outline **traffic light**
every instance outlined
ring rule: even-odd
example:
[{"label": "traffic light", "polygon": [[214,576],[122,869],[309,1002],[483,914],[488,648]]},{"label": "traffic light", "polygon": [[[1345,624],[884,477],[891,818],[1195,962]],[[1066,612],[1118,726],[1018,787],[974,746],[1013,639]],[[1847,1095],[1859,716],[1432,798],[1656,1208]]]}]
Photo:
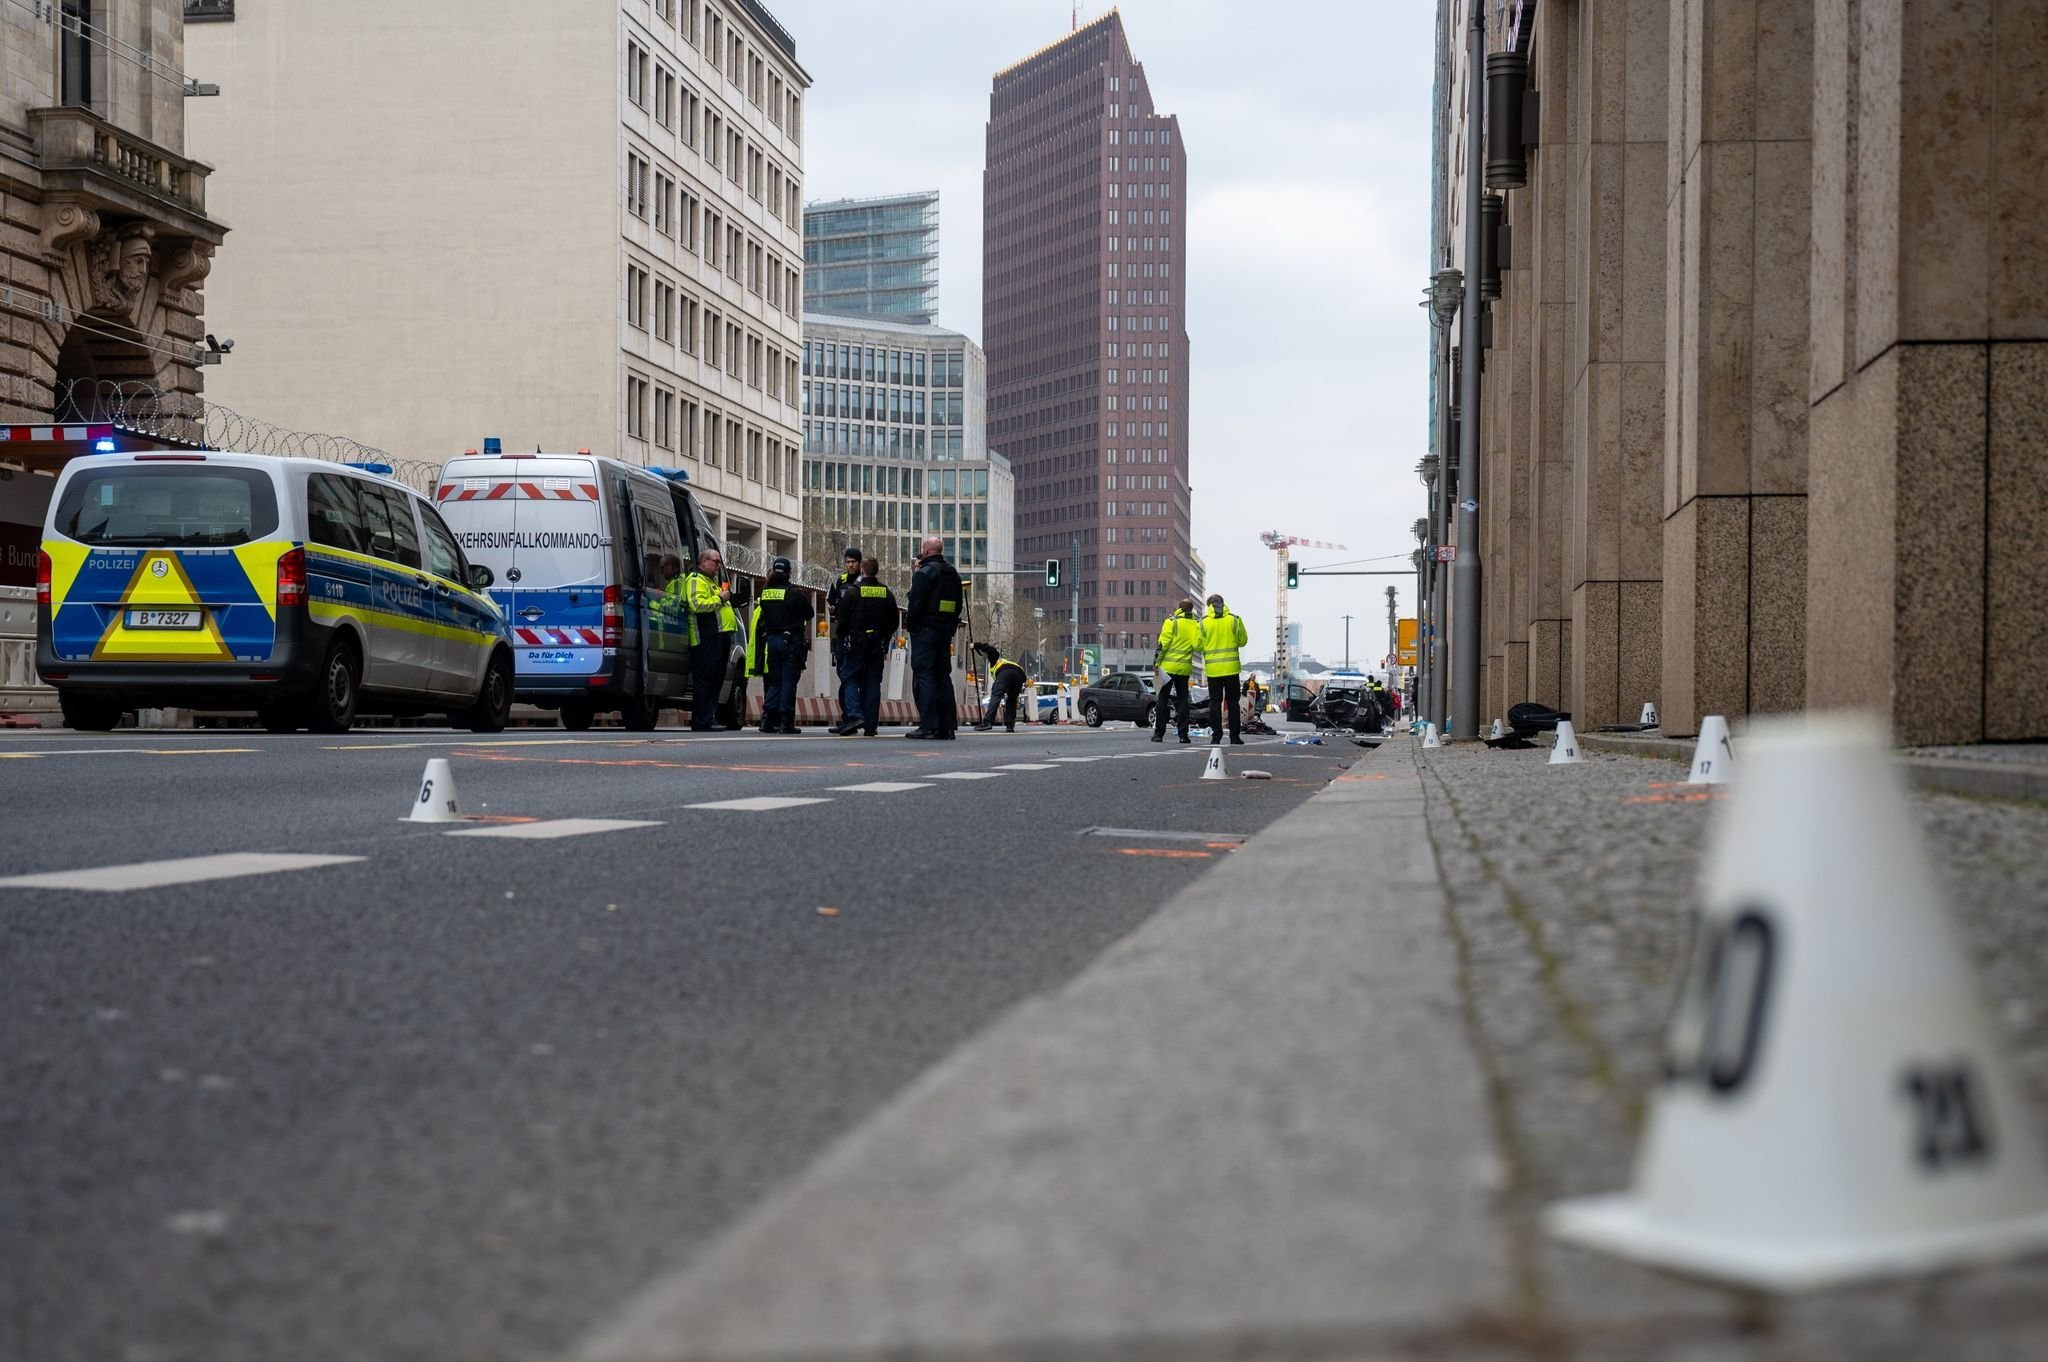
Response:
[{"label": "traffic light", "polygon": [[1299,565],[1291,560],[1287,563],[1286,580],[1287,589],[1294,589],[1298,587],[1299,581]]},{"label": "traffic light", "polygon": [[1045,583],[1047,587],[1058,587],[1060,583],[1060,560],[1055,558],[1045,560]]}]

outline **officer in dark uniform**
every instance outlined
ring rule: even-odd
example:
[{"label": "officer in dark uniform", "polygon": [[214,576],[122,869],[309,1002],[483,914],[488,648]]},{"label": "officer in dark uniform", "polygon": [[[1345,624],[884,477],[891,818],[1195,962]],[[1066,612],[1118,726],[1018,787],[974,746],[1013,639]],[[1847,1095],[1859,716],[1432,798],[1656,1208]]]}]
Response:
[{"label": "officer in dark uniform", "polygon": [[[860,667],[844,658],[836,630],[832,644],[832,654],[835,671],[839,679],[838,698],[842,722],[859,714],[858,695]],[[828,590],[826,604],[827,618],[836,622],[843,598],[851,591],[857,588],[861,574],[863,556],[859,548],[849,545],[844,552],[845,567]]]},{"label": "officer in dark uniform", "polygon": [[963,591],[958,571],[943,557],[944,541],[937,535],[924,538],[903,619],[910,636],[913,691],[918,711],[918,726],[905,736],[913,739],[954,740],[957,719],[951,679],[951,644],[962,614]]},{"label": "officer in dark uniform", "polygon": [[998,720],[999,711],[1003,713],[1002,721],[1007,732],[1015,732],[1019,701],[1026,676],[1020,664],[1003,656],[998,648],[988,643],[976,643],[973,648],[983,657],[990,680],[989,696],[983,720],[974,726],[979,731],[991,730]]},{"label": "officer in dark uniform", "polygon": [[774,559],[768,581],[756,598],[748,644],[747,675],[764,677],[763,710],[760,731],[766,734],[798,734],[795,719],[797,685],[809,647],[809,626],[815,614],[806,592],[790,584],[791,564],[785,557]]},{"label": "officer in dark uniform", "polygon": [[842,678],[853,673],[852,698],[842,723],[832,731],[843,738],[864,731],[866,736],[876,736],[879,723],[882,677],[887,656],[901,616],[893,593],[878,580],[879,562],[871,557],[862,561],[860,577],[841,592],[833,624],[834,646],[842,659]]}]

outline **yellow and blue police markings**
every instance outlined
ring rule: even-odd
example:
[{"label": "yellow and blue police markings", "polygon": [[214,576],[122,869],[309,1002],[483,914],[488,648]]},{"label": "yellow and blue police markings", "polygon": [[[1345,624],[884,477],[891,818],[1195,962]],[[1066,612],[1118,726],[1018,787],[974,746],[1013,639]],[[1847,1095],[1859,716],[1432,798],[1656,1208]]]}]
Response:
[{"label": "yellow and blue police markings", "polygon": [[[272,656],[276,643],[275,598],[277,560],[293,546],[289,542],[271,541],[214,549],[97,548],[57,538],[42,544],[51,561],[51,646],[56,658],[69,661],[144,662],[263,662]],[[146,613],[189,610],[197,617],[182,627],[136,627],[132,622]]]},{"label": "yellow and blue police markings", "polygon": [[[315,622],[329,627],[348,619],[369,634],[373,624],[469,645],[477,649],[477,672],[493,646],[510,641],[496,607],[464,586],[428,573],[424,568],[409,568],[367,555],[324,545],[307,545],[308,613]],[[445,593],[420,584],[423,576],[447,585]]]}]

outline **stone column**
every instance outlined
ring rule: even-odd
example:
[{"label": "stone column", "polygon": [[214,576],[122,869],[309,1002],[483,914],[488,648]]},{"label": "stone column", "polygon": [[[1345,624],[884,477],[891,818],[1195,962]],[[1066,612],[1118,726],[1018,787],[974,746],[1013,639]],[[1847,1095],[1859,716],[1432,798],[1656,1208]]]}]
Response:
[{"label": "stone column", "polygon": [[1804,700],[1805,630],[1807,288],[1813,0],[1672,0],[1665,461],[1663,472],[1663,641],[1660,715],[1666,733],[1692,734],[1703,716],[1797,709]]},{"label": "stone column", "polygon": [[1668,0],[1585,0],[1580,7],[1579,62],[1584,99],[1576,101],[1580,158],[1573,190],[1573,240],[1581,305],[1575,320],[1577,371],[1567,438],[1574,517],[1567,560],[1572,622],[1572,712],[1583,727],[1635,718],[1643,701],[1655,699],[1661,678],[1661,468],[1663,457],[1665,335],[1664,331]]},{"label": "stone column", "polygon": [[1519,570],[1528,584],[1526,699],[1559,708],[1569,707],[1571,630],[1564,577],[1571,482],[1565,435],[1577,366],[1572,360],[1575,310],[1568,225],[1578,152],[1574,138],[1578,39],[1578,18],[1565,6],[1545,5],[1537,9],[1531,48],[1531,87],[1539,96],[1538,146],[1530,159],[1530,184],[1513,202],[1515,264],[1529,270],[1530,330],[1529,500],[1528,533]]},{"label": "stone column", "polygon": [[2048,181],[2048,10],[2034,0],[1821,0],[1815,15],[1807,692],[1812,707],[1870,707],[1886,716],[1898,741],[1939,743],[2048,737],[2048,272],[2048,226],[2039,187]]}]

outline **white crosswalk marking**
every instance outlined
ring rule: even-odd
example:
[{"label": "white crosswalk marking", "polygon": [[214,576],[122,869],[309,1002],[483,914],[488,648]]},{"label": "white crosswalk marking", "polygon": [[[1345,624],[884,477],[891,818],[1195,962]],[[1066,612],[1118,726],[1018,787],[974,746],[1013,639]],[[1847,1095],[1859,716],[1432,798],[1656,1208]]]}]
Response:
[{"label": "white crosswalk marking", "polygon": [[1015,763],[997,766],[993,769],[1004,771],[1039,771],[1057,769],[1050,763]]},{"label": "white crosswalk marking", "polygon": [[1109,759],[1105,754],[1097,756],[1067,757],[1058,757],[1050,759],[1055,763],[1068,764],[1080,764],[1094,762]]},{"label": "white crosswalk marking", "polygon": [[768,811],[831,802],[823,798],[811,797],[783,797],[759,796],[753,797],[693,804],[684,807],[695,809],[712,809],[746,811]]},{"label": "white crosswalk marking", "polygon": [[454,829],[447,832],[447,836],[460,836],[547,840],[625,829],[660,826],[657,821],[577,818],[569,818],[520,824],[491,825]]},{"label": "white crosswalk marking", "polygon": [[32,874],[0,879],[0,887],[36,888],[115,892],[307,869],[362,861],[363,856],[268,853],[232,853],[49,873]]},{"label": "white crosswalk marking", "polygon": [[956,771],[950,772],[931,773],[931,778],[937,780],[981,780],[999,778],[1001,773],[994,771]]},{"label": "white crosswalk marking", "polygon": [[909,782],[877,781],[860,784],[856,784],[829,788],[835,791],[874,793],[894,793],[933,788],[928,782]]}]

